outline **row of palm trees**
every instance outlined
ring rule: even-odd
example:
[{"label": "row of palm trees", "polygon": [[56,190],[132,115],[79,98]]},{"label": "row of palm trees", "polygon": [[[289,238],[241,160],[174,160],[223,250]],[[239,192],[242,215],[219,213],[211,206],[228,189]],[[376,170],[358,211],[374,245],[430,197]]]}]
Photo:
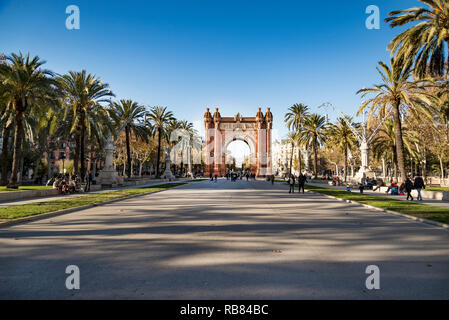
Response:
[{"label": "row of palm trees", "polygon": [[[340,117],[335,124],[328,122],[326,117],[316,113],[311,113],[309,108],[306,104],[299,103],[290,107],[285,115],[284,120],[289,130],[288,138],[292,151],[296,145],[298,151],[299,171],[302,171],[301,149],[311,149],[313,154],[313,170],[314,176],[318,174],[318,150],[327,143],[329,143],[341,150],[344,155],[344,162],[345,182],[346,180],[348,161],[348,151],[356,146],[357,141],[348,124],[353,120],[347,116],[346,119]],[[290,170],[289,174],[291,174],[293,159],[293,153],[290,158]]]},{"label": "row of palm trees", "polygon": [[[146,142],[152,137],[157,137],[158,143],[156,165],[156,173],[159,174],[161,151],[162,145],[169,142],[170,131],[181,127],[193,132],[192,125],[184,121],[177,121],[172,112],[165,107],[156,106],[149,109],[136,101],[123,99],[118,101],[111,101],[115,96],[109,85],[96,76],[88,73],[84,70],[79,72],[71,71],[63,75],[58,75],[51,71],[43,68],[45,62],[38,57],[14,53],[6,58],[6,63],[0,63],[0,124],[3,133],[2,160],[2,184],[10,188],[18,188],[17,178],[21,160],[23,161],[23,146],[24,140],[36,146],[37,152],[45,151],[51,139],[61,139],[74,144],[74,174],[80,174],[83,179],[86,173],[86,150],[101,152],[105,142],[111,136],[118,138],[124,132],[126,142],[127,164],[127,176],[131,177],[131,137]],[[12,166],[10,180],[6,181],[8,170],[7,163],[11,132],[13,135],[12,143],[13,147]]]},{"label": "row of palm trees", "polygon": [[370,97],[359,109],[359,114],[369,107],[371,114],[386,115],[391,112],[394,130],[397,164],[402,180],[407,176],[405,166],[405,153],[403,127],[404,118],[408,117],[427,122],[430,130],[438,134],[438,126],[448,126],[447,118],[440,116],[448,112],[448,105],[447,95],[449,66],[448,62],[449,28],[449,0],[420,0],[424,7],[393,11],[386,20],[392,28],[410,25],[410,27],[395,37],[388,46],[392,56],[390,66],[380,61],[378,70],[382,78],[382,82],[370,88],[365,88],[358,91],[363,97]]},{"label": "row of palm trees", "polygon": [[[360,89],[357,93],[366,99],[359,108],[358,115],[368,109],[371,121],[375,123],[387,119],[373,142],[375,157],[390,156],[395,168],[396,176],[400,175],[404,180],[407,175],[406,168],[406,156],[422,161],[427,151],[438,156],[442,173],[444,177],[444,163],[449,155],[448,145],[449,139],[449,97],[448,93],[449,77],[449,0],[420,0],[423,4],[423,8],[414,8],[391,12],[386,21],[393,27],[412,25],[392,40],[388,46],[392,56],[389,64],[380,61],[377,68],[381,78],[381,82],[369,88]],[[292,142],[310,146],[314,154],[314,170],[317,174],[317,150],[326,140],[339,148],[344,154],[345,180],[347,168],[347,153],[357,142],[347,124],[351,119],[339,118],[336,124],[326,124],[324,117],[317,114],[310,114],[307,107],[301,104],[296,104],[290,108],[285,117],[286,125],[292,132],[289,137]]]}]

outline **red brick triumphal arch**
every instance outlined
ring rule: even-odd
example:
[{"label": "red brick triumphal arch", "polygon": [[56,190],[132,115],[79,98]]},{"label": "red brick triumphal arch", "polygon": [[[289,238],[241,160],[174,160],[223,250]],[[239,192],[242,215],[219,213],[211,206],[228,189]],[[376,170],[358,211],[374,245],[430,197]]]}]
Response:
[{"label": "red brick triumphal arch", "polygon": [[204,157],[206,166],[205,171],[206,177],[211,174],[221,176],[226,173],[226,150],[229,144],[234,141],[239,140],[246,142],[250,149],[250,159],[251,173],[255,173],[257,177],[263,177],[270,176],[272,172],[271,168],[272,164],[271,153],[271,140],[273,116],[269,107],[264,115],[260,107],[255,117],[242,117],[239,112],[235,117],[221,117],[218,107],[213,115],[210,112],[208,107],[204,116],[205,130],[205,144]]}]

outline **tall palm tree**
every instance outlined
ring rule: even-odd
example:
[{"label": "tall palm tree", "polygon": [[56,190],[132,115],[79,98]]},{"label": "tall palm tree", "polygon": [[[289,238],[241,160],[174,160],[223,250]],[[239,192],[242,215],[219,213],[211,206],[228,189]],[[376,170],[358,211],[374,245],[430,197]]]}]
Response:
[{"label": "tall palm tree", "polygon": [[306,146],[311,146],[313,151],[314,157],[314,175],[317,176],[318,172],[318,149],[326,140],[326,131],[328,127],[325,116],[320,115],[313,112],[309,117],[306,118],[304,122],[303,129],[300,133],[300,139],[305,142]]},{"label": "tall palm tree", "polygon": [[128,178],[132,176],[131,167],[130,135],[134,135],[138,139],[148,142],[148,138],[152,130],[142,120],[146,113],[146,108],[131,100],[125,100],[123,99],[118,102],[112,102],[110,109],[110,114],[116,125],[116,134],[119,135],[125,129],[126,148],[127,156],[127,172]]},{"label": "tall palm tree", "polygon": [[147,119],[149,120],[153,127],[156,134],[157,132],[158,140],[157,162],[156,167],[156,177],[159,177],[160,156],[162,143],[162,137],[166,135],[166,127],[170,120],[175,120],[172,111],[167,111],[167,107],[153,106],[147,115]]},{"label": "tall palm tree", "polygon": [[188,162],[188,166],[190,167],[190,158],[191,140],[195,132],[194,128],[193,127],[193,123],[191,123],[185,120],[181,120],[183,121],[180,121],[180,127],[184,132],[185,136],[183,140],[181,141],[183,145],[182,146],[181,169],[181,173],[183,173],[184,159],[184,153],[186,157]]},{"label": "tall palm tree", "polygon": [[[389,119],[384,122],[372,142],[372,147],[373,153],[376,159],[379,159],[383,157],[390,159],[393,166],[393,173],[395,178],[398,179],[397,164],[397,159],[396,138],[394,124],[393,120]],[[408,127],[405,124],[402,128],[404,133],[403,139],[405,148],[407,152],[415,157],[419,156],[416,154],[415,145],[418,141],[416,132],[412,130]]]},{"label": "tall palm tree", "polygon": [[390,22],[391,27],[403,26],[409,24],[413,24],[412,26],[395,37],[387,47],[400,59],[414,59],[416,63],[415,68],[415,73],[420,79],[427,74],[442,76],[447,70],[446,56],[449,60],[448,52],[449,38],[449,0],[419,0],[428,7],[426,8],[413,8],[391,12],[385,22]]},{"label": "tall palm tree", "polygon": [[54,75],[51,71],[41,68],[46,63],[37,56],[31,59],[29,54],[25,55],[21,54],[13,54],[6,59],[11,63],[0,65],[0,79],[3,88],[2,95],[6,102],[6,106],[13,114],[15,123],[14,132],[14,146],[12,168],[12,173],[8,185],[9,188],[18,188],[17,181],[17,175],[22,154],[23,123],[24,117],[30,108],[45,108],[52,107],[56,108],[58,93],[56,89],[56,83],[54,79]]},{"label": "tall palm tree", "polygon": [[344,180],[346,183],[347,179],[348,157],[348,151],[354,148],[357,143],[357,139],[352,131],[348,125],[348,123],[352,123],[352,118],[345,115],[345,118],[339,117],[336,124],[331,124],[329,127],[328,133],[332,143],[332,145],[337,147],[343,152],[344,156]]},{"label": "tall palm tree", "polygon": [[9,144],[10,137],[14,122],[14,115],[7,107],[6,109],[6,104],[2,104],[1,109],[1,113],[0,124],[2,128],[2,150],[1,163],[2,167],[1,176],[1,180],[0,185],[5,186],[7,185],[8,162]]},{"label": "tall palm tree", "polygon": [[290,177],[292,173],[293,159],[294,148],[297,143],[298,139],[298,133],[294,131],[290,131],[288,134],[287,139],[288,143],[290,143],[291,147],[290,161],[289,170],[289,175]]},{"label": "tall palm tree", "polygon": [[70,71],[68,74],[58,77],[58,81],[64,93],[65,118],[69,117],[71,120],[70,134],[74,134],[75,143],[74,168],[75,175],[79,172],[78,162],[80,162],[80,171],[82,179],[84,179],[85,171],[85,143],[86,137],[92,133],[97,136],[104,136],[105,132],[100,129],[101,124],[110,124],[109,117],[107,110],[103,107],[102,103],[108,103],[110,98],[114,96],[107,83],[103,83],[99,78],[83,70],[79,72]]},{"label": "tall palm tree", "polygon": [[431,96],[423,90],[425,83],[417,81],[413,82],[408,81],[411,75],[411,62],[407,62],[401,59],[391,59],[391,67],[382,62],[378,62],[381,69],[377,68],[383,82],[371,88],[365,88],[358,91],[357,94],[361,94],[363,98],[370,94],[375,96],[362,103],[358,113],[360,114],[365,108],[370,107],[370,113],[373,114],[378,110],[382,118],[392,112],[393,117],[397,159],[399,171],[402,179],[406,178],[403,135],[402,131],[401,112],[407,110],[409,113],[418,118],[425,116],[432,119],[432,115],[429,111],[429,107],[432,103]]},{"label": "tall palm tree", "polygon": [[[295,104],[288,109],[289,110],[285,115],[284,120],[286,123],[289,130],[294,130],[298,135],[302,128],[303,124],[305,120],[309,115],[309,107],[301,103]],[[298,150],[299,168],[300,173],[302,171],[301,150],[299,142],[298,144]]]},{"label": "tall palm tree", "polygon": [[[181,121],[174,119],[172,120],[171,120],[167,123],[166,128],[165,138],[170,147],[170,150],[174,150],[174,146],[179,142],[179,138],[180,138],[177,134],[178,130],[182,129],[181,128]],[[177,153],[175,157],[176,158],[172,159],[171,159],[173,163],[173,168],[175,173],[177,173],[178,169],[178,164]]]}]

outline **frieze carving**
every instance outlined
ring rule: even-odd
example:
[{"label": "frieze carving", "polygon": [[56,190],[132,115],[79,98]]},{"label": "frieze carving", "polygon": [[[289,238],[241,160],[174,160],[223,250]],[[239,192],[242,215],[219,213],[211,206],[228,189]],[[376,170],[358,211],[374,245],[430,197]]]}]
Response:
[{"label": "frieze carving", "polygon": [[234,130],[239,129],[244,131],[247,130],[252,130],[256,128],[256,125],[253,123],[244,123],[238,122],[236,123],[220,123],[219,129],[222,130]]}]

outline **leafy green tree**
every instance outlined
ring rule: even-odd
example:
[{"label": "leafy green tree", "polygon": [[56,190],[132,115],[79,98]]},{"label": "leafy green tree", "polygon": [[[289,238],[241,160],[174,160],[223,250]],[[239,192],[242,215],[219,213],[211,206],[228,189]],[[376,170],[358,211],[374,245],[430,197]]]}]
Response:
[{"label": "leafy green tree", "polygon": [[290,144],[291,148],[290,160],[289,171],[289,176],[291,176],[292,172],[293,162],[293,158],[294,148],[297,143],[298,139],[298,133],[294,131],[290,131],[287,136],[287,142]]},{"label": "leafy green tree", "polygon": [[359,114],[369,106],[372,114],[378,111],[382,118],[392,112],[396,145],[396,150],[398,166],[402,179],[406,177],[402,123],[401,118],[405,111],[418,118],[425,116],[432,119],[432,113],[428,110],[432,103],[432,98],[424,89],[426,84],[420,81],[410,82],[411,72],[411,63],[400,59],[399,60],[391,59],[391,67],[382,62],[378,62],[381,69],[377,68],[383,82],[370,88],[365,88],[358,91],[357,94],[361,94],[363,98],[369,95],[374,95],[362,104],[359,110]]},{"label": "leafy green tree", "polygon": [[156,168],[156,176],[159,177],[160,175],[159,171],[160,163],[160,157],[162,142],[162,137],[167,135],[166,134],[167,125],[171,120],[175,120],[172,111],[167,111],[167,107],[153,106],[147,116],[147,118],[152,126],[155,134],[156,133],[158,137],[157,159]]},{"label": "leafy green tree", "polygon": [[348,124],[354,125],[351,117],[345,116],[345,118],[339,117],[336,124],[330,124],[328,131],[328,142],[339,149],[344,155],[344,181],[347,182],[348,158],[348,151],[354,148],[357,144],[357,139]]},{"label": "leafy green tree", "polygon": [[17,180],[17,176],[19,168],[19,163],[22,156],[22,146],[24,118],[25,114],[31,109],[40,108],[57,108],[58,90],[54,79],[54,75],[51,71],[41,68],[46,63],[37,56],[30,58],[29,54],[25,55],[21,54],[13,54],[7,57],[9,64],[0,64],[0,80],[2,83],[2,97],[6,102],[6,106],[13,114],[15,123],[14,132],[14,146],[12,166],[12,172],[8,186],[10,188],[18,188]]},{"label": "leafy green tree", "polygon": [[[294,130],[298,135],[302,129],[305,119],[310,115],[309,111],[309,107],[301,103],[299,104],[295,104],[288,109],[289,110],[285,115],[284,120],[286,123],[289,130]],[[299,171],[302,171],[301,150],[300,140],[297,141],[298,149]]]},{"label": "leafy green tree", "polygon": [[130,178],[132,174],[131,169],[131,159],[130,136],[133,135],[136,139],[138,138],[148,143],[148,139],[152,131],[142,120],[146,113],[145,107],[140,105],[136,102],[131,100],[123,100],[123,99],[118,102],[112,102],[110,110],[110,114],[115,122],[117,130],[116,132],[118,136],[125,129],[126,148],[127,156],[127,174]]},{"label": "leafy green tree", "polygon": [[304,122],[303,129],[300,133],[299,139],[304,142],[307,146],[311,146],[313,151],[314,157],[314,173],[316,177],[318,174],[318,150],[321,145],[325,143],[326,139],[326,134],[328,127],[325,116],[314,113],[307,117]]},{"label": "leafy green tree", "polygon": [[449,36],[449,0],[421,0],[419,1],[428,6],[425,8],[418,8],[418,7],[390,12],[390,17],[385,20],[390,23],[391,27],[398,27],[410,24],[413,25],[395,37],[390,43],[388,47],[398,59],[411,59],[416,61],[414,72],[420,79],[429,74],[437,76],[442,76],[447,70],[447,65],[446,58],[449,58],[448,54]]},{"label": "leafy green tree", "polygon": [[[64,99],[65,113],[64,118],[70,120],[70,134],[74,134],[75,145],[74,164],[74,173],[78,175],[79,171],[78,163],[80,162],[80,168],[81,178],[84,179],[85,173],[85,142],[88,135],[93,134],[99,138],[106,139],[107,132],[101,129],[102,125],[111,123],[107,110],[102,104],[109,102],[114,95],[107,84],[102,82],[99,78],[83,70],[80,72],[69,71],[69,73],[58,78],[58,82],[64,93]],[[108,127],[112,132],[112,126]]]}]

